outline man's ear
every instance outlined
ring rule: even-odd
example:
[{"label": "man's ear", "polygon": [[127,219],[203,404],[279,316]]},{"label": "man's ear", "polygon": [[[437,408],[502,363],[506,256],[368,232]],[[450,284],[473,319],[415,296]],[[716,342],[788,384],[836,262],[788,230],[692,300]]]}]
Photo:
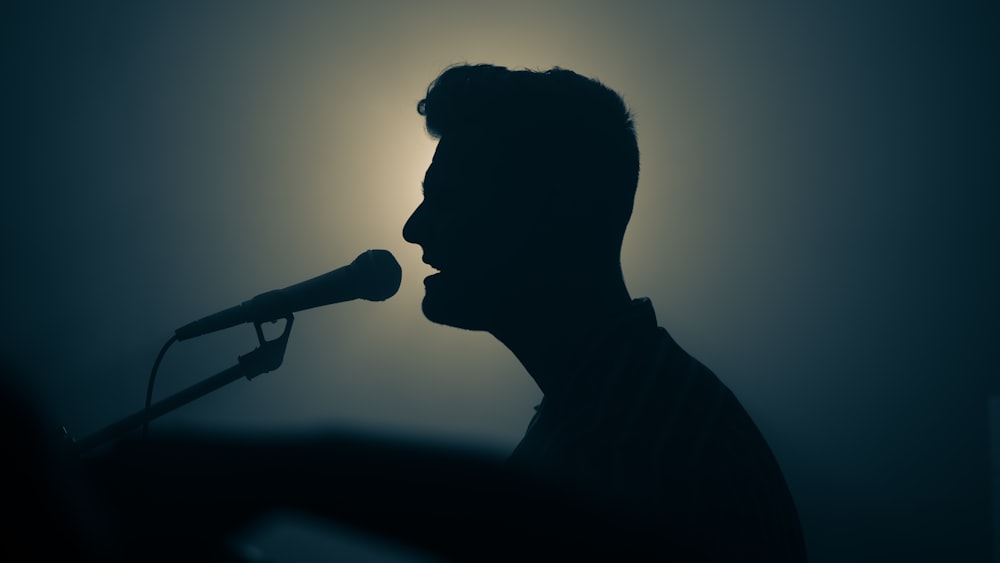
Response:
[{"label": "man's ear", "polygon": [[554,221],[571,224],[592,219],[600,210],[596,208],[598,204],[592,192],[581,188],[573,182],[567,181],[554,185],[549,195],[548,211]]}]

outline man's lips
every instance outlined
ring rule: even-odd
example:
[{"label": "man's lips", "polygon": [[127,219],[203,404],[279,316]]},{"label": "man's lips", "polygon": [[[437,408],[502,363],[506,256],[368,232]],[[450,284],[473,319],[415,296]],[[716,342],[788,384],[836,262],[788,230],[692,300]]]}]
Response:
[{"label": "man's lips", "polygon": [[429,266],[437,271],[425,277],[424,280],[425,285],[433,278],[440,276],[441,272],[440,264],[436,261],[429,259],[426,255],[422,257],[422,261]]},{"label": "man's lips", "polygon": [[437,286],[439,287],[448,285],[449,275],[437,271],[423,278],[423,283],[425,288],[431,288]]},{"label": "man's lips", "polygon": [[428,259],[425,255],[422,259],[423,262],[432,268],[440,272],[442,268],[438,262]]}]

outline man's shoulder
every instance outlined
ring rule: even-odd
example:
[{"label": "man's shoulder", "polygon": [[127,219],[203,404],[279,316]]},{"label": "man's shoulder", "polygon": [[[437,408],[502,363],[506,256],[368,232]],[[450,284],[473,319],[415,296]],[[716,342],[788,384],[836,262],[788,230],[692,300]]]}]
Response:
[{"label": "man's shoulder", "polygon": [[667,329],[661,326],[656,326],[634,334],[619,347],[620,358],[616,365],[622,366],[617,373],[610,374],[622,387],[623,392],[632,394],[637,401],[657,403],[655,411],[667,415],[683,409],[692,411],[735,406],[739,402],[731,391],[708,366],[690,354],[676,342]]},{"label": "man's shoulder", "polygon": [[648,459],[650,455],[667,460],[684,460],[683,467],[675,467],[671,470],[702,472],[702,466],[707,464],[732,466],[735,461],[723,459],[727,456],[769,464],[774,460],[769,445],[740,399],[708,366],[683,349],[663,327],[657,326],[633,338],[630,344],[622,348],[625,358],[619,361],[620,371],[614,375],[615,383],[609,384],[606,402],[616,404],[603,419],[603,431],[620,435],[617,445],[625,456],[629,451]]}]

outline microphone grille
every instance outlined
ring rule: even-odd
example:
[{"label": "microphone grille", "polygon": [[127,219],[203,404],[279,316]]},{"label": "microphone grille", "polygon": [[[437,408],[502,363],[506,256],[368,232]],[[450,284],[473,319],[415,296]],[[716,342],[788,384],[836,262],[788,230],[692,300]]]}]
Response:
[{"label": "microphone grille", "polygon": [[383,301],[395,295],[401,285],[401,268],[394,256],[388,250],[375,249],[368,250],[357,257],[351,265],[359,281],[360,298],[369,301]]}]

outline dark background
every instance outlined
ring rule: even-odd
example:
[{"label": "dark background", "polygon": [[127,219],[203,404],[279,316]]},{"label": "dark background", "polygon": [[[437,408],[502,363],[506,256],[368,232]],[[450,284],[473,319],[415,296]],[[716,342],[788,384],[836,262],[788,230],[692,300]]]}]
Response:
[{"label": "dark background", "polygon": [[[636,114],[643,174],[622,261],[631,293],[651,297],[662,325],[736,392],[771,442],[797,499],[813,561],[987,561],[998,524],[991,516],[990,444],[998,448],[997,414],[990,434],[989,396],[998,395],[997,342],[1000,21],[996,2],[697,2],[214,2],[4,2],[0,11],[2,126],[2,352],[47,419],[83,437],[141,407],[151,361],[175,327],[258,294],[345,265],[366,248],[388,248],[404,267],[403,287],[386,303],[351,302],[298,314],[283,368],[249,383],[241,380],[165,417],[157,425],[241,429],[365,428],[510,450],[521,436],[540,393],[510,354],[489,336],[431,325],[420,315],[421,279],[430,271],[399,231],[420,197],[420,179],[434,149],[414,108],[430,80],[452,62],[481,62],[542,69],[558,65],[595,77],[622,93]],[[277,561],[350,560],[410,560],[409,556],[299,517],[278,518],[249,535]],[[230,365],[256,344],[249,326],[175,345],[161,367],[158,398]]]}]

